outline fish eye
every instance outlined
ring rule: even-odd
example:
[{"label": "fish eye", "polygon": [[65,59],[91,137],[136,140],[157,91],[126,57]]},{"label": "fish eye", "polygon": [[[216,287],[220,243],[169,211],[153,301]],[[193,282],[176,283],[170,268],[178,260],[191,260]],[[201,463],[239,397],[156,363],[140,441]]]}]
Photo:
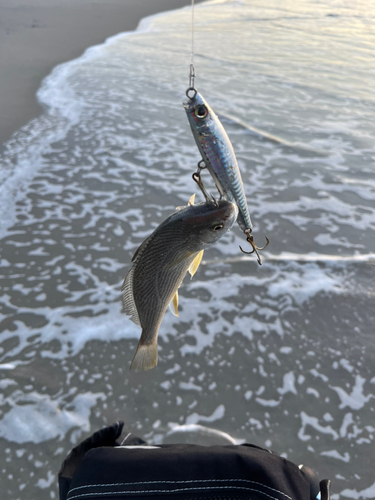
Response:
[{"label": "fish eye", "polygon": [[213,230],[215,231],[219,231],[224,228],[224,224],[217,224],[213,226]]},{"label": "fish eye", "polygon": [[206,106],[202,105],[198,105],[195,110],[195,116],[196,114],[197,118],[202,119],[206,117],[208,113]]}]

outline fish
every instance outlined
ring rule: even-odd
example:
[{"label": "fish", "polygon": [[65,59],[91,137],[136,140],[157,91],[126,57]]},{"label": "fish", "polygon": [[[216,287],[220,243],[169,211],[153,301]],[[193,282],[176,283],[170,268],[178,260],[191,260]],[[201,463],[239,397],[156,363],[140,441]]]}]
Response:
[{"label": "fish", "polygon": [[205,249],[220,239],[234,224],[238,215],[238,208],[235,204],[227,200],[215,200],[215,204],[209,201],[193,205],[192,198],[187,206],[179,209],[160,224],[146,240],[139,246],[132,259],[132,265],[121,287],[124,311],[134,323],[141,327],[142,331],[138,346],[130,367],[131,370],[149,370],[157,366],[158,356],[158,346],[157,342],[158,334],[161,323],[169,304],[174,313],[178,314],[178,290],[187,272],[193,276],[198,267]]},{"label": "fish", "polygon": [[[253,241],[252,233],[252,225],[241,175],[233,148],[230,140],[225,130],[218,117],[200,93],[195,89],[187,89],[194,90],[194,96],[188,94],[189,100],[183,103],[195,141],[201,154],[204,163],[213,178],[221,197],[237,204],[239,211],[237,220],[238,224],[247,237],[247,239],[254,249],[251,253],[256,252],[258,259],[258,264],[262,263],[257,250],[261,250],[262,248],[257,247]],[[268,238],[266,238],[268,244]]]}]

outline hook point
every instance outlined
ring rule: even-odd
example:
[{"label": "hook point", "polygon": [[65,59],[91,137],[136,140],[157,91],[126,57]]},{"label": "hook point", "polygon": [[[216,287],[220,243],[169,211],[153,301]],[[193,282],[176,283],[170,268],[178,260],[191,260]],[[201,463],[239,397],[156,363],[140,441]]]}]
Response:
[{"label": "hook point", "polygon": [[268,245],[269,244],[269,240],[267,236],[265,236],[266,240],[266,244],[262,247],[258,247],[255,243],[252,235],[251,233],[252,231],[253,230],[249,229],[245,231],[246,236],[247,236],[246,240],[249,242],[252,247],[252,251],[248,252],[243,250],[241,246],[239,246],[240,250],[245,254],[249,255],[253,253],[256,253],[258,265],[262,265],[262,261],[258,251],[264,250]]}]

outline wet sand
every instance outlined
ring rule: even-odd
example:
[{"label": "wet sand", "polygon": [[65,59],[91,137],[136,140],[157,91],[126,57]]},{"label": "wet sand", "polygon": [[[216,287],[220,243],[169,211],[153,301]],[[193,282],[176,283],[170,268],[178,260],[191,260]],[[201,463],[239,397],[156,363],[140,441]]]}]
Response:
[{"label": "wet sand", "polygon": [[78,57],[87,47],[101,43],[107,38],[120,32],[135,30],[141,18],[161,11],[179,8],[189,4],[191,0],[78,0],[30,0],[24,1],[0,0],[0,144],[6,141],[16,130],[42,112],[35,96],[42,80],[58,64]]}]

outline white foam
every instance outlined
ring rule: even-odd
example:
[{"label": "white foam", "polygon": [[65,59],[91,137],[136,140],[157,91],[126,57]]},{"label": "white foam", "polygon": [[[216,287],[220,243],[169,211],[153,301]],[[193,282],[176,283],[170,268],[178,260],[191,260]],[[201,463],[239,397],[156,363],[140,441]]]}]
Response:
[{"label": "white foam", "polygon": [[320,453],[321,456],[325,456],[329,457],[348,463],[350,462],[350,454],[347,452],[346,451],[343,455],[341,454],[336,450],[331,450],[327,451],[324,451]]},{"label": "white foam", "polygon": [[315,389],[311,387],[309,387],[306,389],[306,393],[309,394],[310,394],[316,397],[317,400],[318,398],[319,400],[320,396],[319,392]]},{"label": "white foam", "polygon": [[279,394],[283,395],[289,392],[290,392],[296,395],[297,391],[295,387],[295,376],[293,371],[286,373],[283,377],[283,387],[276,389],[280,393]]},{"label": "white foam", "polygon": [[268,400],[261,398],[257,397],[256,396],[255,401],[262,406],[267,407],[275,407],[279,405],[281,401],[281,399],[277,400],[272,399]]},{"label": "white foam", "polygon": [[351,393],[349,394],[342,388],[338,386],[330,386],[330,388],[336,392],[339,397],[341,402],[339,408],[342,409],[348,407],[354,410],[358,410],[362,408],[368,402],[375,397],[374,395],[370,394],[366,396],[363,393],[363,387],[366,379],[359,375],[355,375],[355,382]]},{"label": "white foam", "polygon": [[198,413],[194,413],[186,417],[186,424],[189,425],[193,424],[197,424],[200,422],[214,422],[223,418],[225,414],[225,406],[221,404],[214,411],[210,416],[199,415]]},{"label": "white foam", "polygon": [[340,437],[345,437],[347,434],[349,426],[351,426],[354,422],[352,413],[348,412],[350,413],[345,414],[340,430]]},{"label": "white foam", "polygon": [[0,370],[14,370],[17,365],[17,363],[4,363],[0,364]]},{"label": "white foam", "polygon": [[[53,340],[60,341],[60,349],[56,351],[41,348],[40,353],[42,357],[58,358],[62,359],[68,355],[74,355],[83,349],[86,343],[94,339],[107,342],[124,338],[138,338],[141,330],[121,312],[120,292],[109,286],[106,290],[99,286],[97,290],[94,289],[75,294],[67,300],[73,304],[57,308],[43,307],[36,308],[20,307],[20,313],[42,315],[48,322],[38,330],[42,344],[47,344]],[[28,345],[28,337],[33,334],[33,330],[26,327],[22,322],[17,322],[13,331],[6,331],[2,333],[4,339],[18,337],[19,344],[6,354],[16,356]],[[75,305],[80,296],[86,294],[90,295],[93,303],[89,308],[93,313],[93,317],[87,317],[85,313],[89,309],[85,305],[80,307]],[[107,300],[113,293],[118,301],[111,303],[101,303],[100,300]],[[17,364],[10,364],[0,365],[0,369],[13,369]],[[84,312],[81,317],[75,317],[80,311]],[[7,304],[6,296],[2,298]]]},{"label": "white foam", "polygon": [[202,387],[195,384],[191,382],[180,382],[179,385],[179,389],[183,390],[192,391],[198,391],[198,392],[202,391]]},{"label": "white foam", "polygon": [[46,489],[52,486],[52,485],[56,479],[56,474],[55,474],[51,471],[47,471],[47,479],[41,478],[37,481],[36,486],[40,488],[41,489]]},{"label": "white foam", "polygon": [[63,397],[53,399],[46,395],[41,395],[34,391],[24,395],[19,389],[4,401],[12,408],[2,417],[0,424],[0,436],[8,440],[19,444],[28,442],[39,443],[52,439],[63,439],[68,431],[75,428],[79,430],[78,438],[82,431],[90,431],[90,409],[95,406],[99,399],[104,400],[106,395],[99,393],[95,394],[89,392],[76,395],[69,404],[70,410],[63,409]]},{"label": "white foam", "polygon": [[310,440],[312,436],[306,433],[306,429],[309,425],[315,430],[320,433],[332,436],[333,440],[337,440],[339,436],[337,432],[329,425],[323,426],[319,423],[319,419],[315,417],[309,416],[306,412],[302,411],[300,414],[301,420],[302,425],[298,432],[298,436],[301,441],[305,441]]},{"label": "white foam", "polygon": [[17,384],[14,380],[5,378],[5,379],[0,380],[0,389],[2,389],[3,390],[12,385],[17,385]]},{"label": "white foam", "polygon": [[375,481],[373,484],[359,491],[352,489],[347,488],[341,491],[340,495],[347,498],[351,498],[356,500],[361,499],[370,499],[375,498]]},{"label": "white foam", "polygon": [[[274,254],[267,252],[262,253],[265,262],[281,261],[282,262],[309,262],[336,263],[367,262],[375,261],[375,253],[347,255],[332,255],[313,252],[303,253],[305,254],[298,254],[284,251],[279,254]],[[220,262],[228,263],[247,262],[253,262],[253,257],[248,257],[239,255],[241,256],[226,258]],[[208,260],[203,259],[201,264],[212,264],[218,261]]]},{"label": "white foam", "polygon": [[[254,332],[275,333],[284,336],[284,327],[276,310],[269,307],[260,307],[249,301],[245,307],[241,307],[234,301],[227,301],[231,297],[241,296],[246,287],[256,288],[266,287],[268,300],[285,301],[286,297],[290,296],[289,307],[297,306],[309,300],[319,293],[341,293],[346,291],[342,278],[313,263],[299,265],[294,263],[291,269],[287,263],[286,267],[275,265],[268,269],[273,271],[261,279],[257,276],[244,276],[234,273],[228,278],[218,278],[207,281],[198,281],[196,276],[193,281],[186,280],[181,289],[180,298],[180,319],[175,318],[167,312],[160,329],[160,336],[168,340],[167,334],[175,332],[175,325],[183,321],[189,324],[185,334],[196,339],[196,344],[186,344],[180,349],[183,355],[193,352],[199,354],[205,347],[212,346],[218,334],[231,335],[238,331],[251,340]],[[140,329],[121,313],[120,285],[113,287],[101,282],[95,274],[88,269],[74,262],[69,262],[64,268],[75,274],[82,285],[90,283],[90,287],[75,292],[67,290],[65,286],[59,286],[59,290],[66,294],[65,305],[61,307],[51,308],[47,306],[33,307],[19,306],[19,314],[34,314],[46,318],[46,324],[38,330],[42,344],[58,339],[61,344],[61,350],[52,352],[42,348],[41,356],[64,358],[67,354],[74,355],[84,348],[87,342],[94,339],[106,341],[124,338],[139,338]],[[3,333],[4,339],[18,336],[19,342],[12,352],[13,357],[28,345],[28,337],[33,333],[21,323],[17,323],[15,330]],[[97,264],[107,271],[117,272],[122,266],[107,257],[98,259]],[[208,303],[185,295],[196,290],[204,290],[210,298]],[[247,328],[243,328],[243,316],[251,316],[256,309],[257,319],[253,318]],[[209,318],[205,323],[206,332],[201,334],[200,318],[208,314]],[[1,300],[5,306],[12,307],[11,298],[4,295]],[[93,317],[75,317],[81,311],[92,311]],[[90,299],[85,305],[77,306],[77,302],[86,297]],[[29,294],[31,290],[18,284],[19,291]],[[225,319],[227,313],[234,313],[234,317],[230,320]],[[37,295],[41,301],[43,297],[36,289]],[[220,314],[214,312],[219,304]]]}]

